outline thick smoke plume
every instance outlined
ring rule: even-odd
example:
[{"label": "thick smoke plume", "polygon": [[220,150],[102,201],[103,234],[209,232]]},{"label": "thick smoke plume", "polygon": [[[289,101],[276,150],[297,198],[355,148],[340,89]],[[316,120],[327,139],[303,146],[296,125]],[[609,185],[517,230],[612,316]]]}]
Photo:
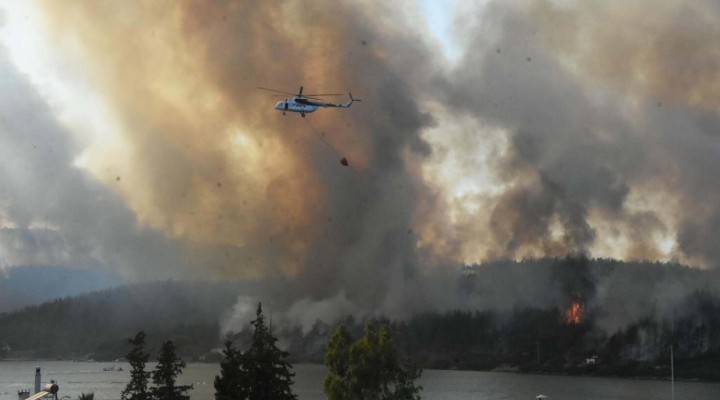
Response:
[{"label": "thick smoke plume", "polygon": [[[415,33],[396,23],[395,12],[382,5],[327,4],[300,2],[189,2],[128,6],[113,3],[62,5],[47,3],[45,12],[56,33],[69,52],[86,61],[81,67],[109,102],[124,142],[124,149],[111,149],[108,157],[99,158],[90,151],[88,168],[102,181],[116,189],[136,213],[140,224],[162,232],[184,245],[184,255],[206,275],[236,278],[270,278],[261,300],[271,301],[280,309],[299,301],[312,310],[328,299],[347,298],[353,309],[404,313],[405,292],[417,274],[418,258],[411,217],[426,188],[407,166],[407,158],[423,158],[431,151],[420,135],[422,128],[432,123],[432,117],[421,111],[417,98],[420,83],[433,71],[433,59]],[[293,92],[302,84],[308,92],[351,91],[367,100],[349,111],[322,110],[304,120],[295,115],[284,117],[271,109],[276,99],[255,88],[262,85]],[[351,166],[345,169],[338,161],[345,156]],[[70,45],[79,43],[81,48],[76,54]]]},{"label": "thick smoke plume", "polygon": [[4,49],[0,48],[1,89],[3,94],[0,98],[0,271],[6,268],[28,265],[59,265],[75,267],[114,267],[132,271],[139,278],[154,278],[159,275],[152,269],[161,264],[172,264],[180,274],[191,272],[191,266],[182,259],[180,246],[167,240],[161,233],[137,227],[132,211],[126,207],[118,196],[101,185],[84,171],[72,166],[77,147],[69,138],[66,130],[58,124],[50,109],[8,59]]},{"label": "thick smoke plume", "polygon": [[[717,104],[712,100],[716,84],[703,72],[720,61],[713,47],[718,9],[707,2],[673,2],[650,8],[613,1],[593,4],[539,1],[529,3],[493,2],[474,16],[467,52],[441,85],[456,117],[474,119],[487,128],[462,132],[467,138],[500,130],[506,132],[504,151],[493,154],[486,166],[491,168],[497,194],[480,193],[476,198],[477,207],[461,209],[463,225],[484,224],[488,233],[465,239],[460,254],[471,254],[484,247],[481,258],[585,254],[611,256],[624,259],[681,259],[694,265],[715,266],[718,247],[706,242],[717,231],[716,186],[709,182],[720,167],[714,156],[720,144],[717,138]],[[464,234],[451,228],[445,235]]]},{"label": "thick smoke plume", "polygon": [[[579,256],[643,260],[677,260],[701,267],[715,267],[719,258],[720,192],[713,179],[720,174],[718,125],[717,50],[720,10],[710,2],[668,2],[656,7],[607,2],[497,1],[466,11],[457,21],[462,57],[448,62],[409,18],[404,6],[382,2],[230,1],[189,1],[127,4],[116,2],[41,3],[48,34],[66,61],[108,111],[104,132],[67,133],[43,104],[31,107],[42,112],[33,127],[4,124],[11,146],[21,146],[24,131],[51,136],[63,153],[31,159],[27,164],[69,174],[63,180],[44,178],[43,183],[69,182],[59,186],[36,185],[31,195],[19,188],[38,176],[24,177],[11,150],[1,172],[18,183],[9,190],[17,197],[0,205],[2,220],[24,234],[27,251],[3,239],[3,262],[9,266],[36,263],[31,248],[57,248],[69,264],[117,266],[133,277],[205,277],[258,280],[258,290],[239,302],[227,328],[244,319],[247,304],[260,300],[306,327],[317,318],[330,318],[349,313],[403,316],[418,310],[566,303],[575,284],[596,301],[605,293],[584,267],[570,275],[538,275],[540,286],[514,291],[514,298],[492,298],[494,291],[478,289],[513,276],[478,275],[473,291],[457,290],[458,265],[504,259]],[[271,110],[275,100],[256,86],[292,91],[303,85],[308,92],[352,92],[365,101],[348,110],[322,109],[304,119]],[[50,212],[26,199],[51,197],[58,206]],[[0,110],[10,121],[33,111],[17,112],[10,101]],[[58,238],[62,231],[65,243],[43,246],[42,236]],[[42,213],[50,229],[40,230],[34,220]],[[533,284],[517,276],[517,288]]]}]

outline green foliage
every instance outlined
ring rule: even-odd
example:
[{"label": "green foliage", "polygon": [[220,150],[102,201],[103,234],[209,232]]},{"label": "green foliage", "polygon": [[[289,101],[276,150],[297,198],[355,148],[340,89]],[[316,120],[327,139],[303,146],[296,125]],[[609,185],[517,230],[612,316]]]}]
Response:
[{"label": "green foliage", "polygon": [[225,358],[221,366],[221,376],[216,377],[215,383],[216,393],[216,399],[229,399],[268,400],[294,400],[298,397],[292,393],[291,388],[293,381],[294,373],[290,372],[292,366],[286,361],[288,353],[279,349],[276,345],[277,339],[273,336],[266,325],[260,303],[257,308],[256,319],[251,322],[254,328],[251,344],[248,350],[242,354],[233,349],[230,343],[226,343]]},{"label": "green foliage", "polygon": [[245,363],[251,382],[248,395],[248,400],[264,400],[268,399],[281,400],[293,400],[297,398],[291,391],[294,374],[289,371],[293,368],[286,360],[288,353],[279,349],[276,345],[277,339],[271,333],[266,325],[262,311],[261,304],[258,304],[255,320],[251,322],[255,329],[250,347],[245,354]]},{"label": "green foliage", "polygon": [[383,324],[378,331],[372,324],[366,324],[364,337],[354,343],[346,329],[342,324],[335,332],[328,343],[328,348],[325,362],[328,367],[328,371],[324,383],[324,389],[330,400],[362,400],[366,399],[391,400],[416,400],[420,398],[421,386],[414,384],[421,374],[421,370],[415,366],[402,363],[390,338],[390,331],[388,325]]},{"label": "green foliage", "polygon": [[81,393],[78,397],[77,399],[80,400],[94,400],[94,392],[89,392],[91,393]]},{"label": "green foliage", "polygon": [[242,353],[232,347],[232,341],[227,340],[223,351],[224,357],[220,364],[221,368],[220,375],[215,377],[214,383],[215,391],[215,398],[218,400],[225,400],[246,399],[248,396],[250,383],[248,374],[245,368],[244,358]]},{"label": "green foliage", "polygon": [[150,400],[150,393],[148,389],[148,382],[150,373],[145,371],[145,365],[149,356],[144,350],[145,342],[145,332],[139,331],[134,338],[128,341],[133,347],[131,351],[125,356],[131,367],[130,374],[131,378],[125,389],[122,391],[121,400]]},{"label": "green foliage", "polygon": [[182,371],[185,366],[185,362],[178,358],[176,354],[176,348],[172,341],[169,340],[164,342],[159,352],[158,359],[158,363],[152,374],[153,382],[155,386],[151,390],[152,395],[155,400],[181,400],[190,399],[186,392],[192,389],[192,385],[186,385],[176,386],[176,377],[183,372]]},{"label": "green foliage", "polygon": [[328,371],[324,381],[324,389],[329,399],[336,400],[348,400],[352,398],[350,394],[352,390],[350,380],[345,378],[349,375],[350,365],[350,348],[352,344],[352,339],[344,325],[340,325],[333,334],[328,342],[325,362],[328,367]]}]

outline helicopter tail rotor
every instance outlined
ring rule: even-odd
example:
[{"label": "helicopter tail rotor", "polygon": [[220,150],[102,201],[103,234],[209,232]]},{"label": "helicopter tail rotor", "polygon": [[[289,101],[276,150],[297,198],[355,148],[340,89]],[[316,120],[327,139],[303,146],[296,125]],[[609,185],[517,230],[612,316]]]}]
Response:
[{"label": "helicopter tail rotor", "polygon": [[348,92],[350,99],[350,101],[344,105],[342,106],[349,109],[352,104],[354,102],[359,102],[363,100],[354,98],[350,92]]}]

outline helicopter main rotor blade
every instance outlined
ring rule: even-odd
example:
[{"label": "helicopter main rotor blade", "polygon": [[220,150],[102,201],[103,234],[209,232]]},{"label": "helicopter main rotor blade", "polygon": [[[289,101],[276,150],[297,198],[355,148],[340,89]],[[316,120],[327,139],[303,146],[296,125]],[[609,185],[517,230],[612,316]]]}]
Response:
[{"label": "helicopter main rotor blade", "polygon": [[302,95],[304,96],[299,97],[299,99],[309,99],[322,102],[326,102],[324,101],[326,100],[318,97],[313,97]]},{"label": "helicopter main rotor blade", "polygon": [[308,94],[306,95],[302,95],[302,97],[308,97],[315,96],[313,97],[328,96],[342,96],[345,94]]},{"label": "helicopter main rotor blade", "polygon": [[316,100],[323,100],[315,97],[328,96],[341,96],[344,94],[302,94],[303,89],[301,86],[299,93],[294,93],[283,91],[262,87],[257,87],[257,89],[264,90],[287,95],[300,97],[301,98],[313,98]]},{"label": "helicopter main rotor blade", "polygon": [[287,95],[295,96],[297,94],[288,92],[276,90],[263,87],[257,87],[257,89],[259,89],[273,92],[280,93]]}]

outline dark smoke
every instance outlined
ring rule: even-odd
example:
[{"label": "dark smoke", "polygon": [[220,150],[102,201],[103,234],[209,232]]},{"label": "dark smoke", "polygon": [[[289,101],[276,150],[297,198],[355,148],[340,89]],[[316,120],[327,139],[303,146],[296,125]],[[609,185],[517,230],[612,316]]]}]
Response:
[{"label": "dark smoke", "polygon": [[[10,65],[8,93],[20,93],[21,99],[2,98],[3,177],[7,190],[0,209],[9,229],[3,231],[4,264],[104,265],[137,277],[208,277],[233,280],[258,279],[258,291],[236,305],[236,320],[241,321],[248,305],[262,300],[285,317],[304,325],[349,313],[405,316],[417,310],[479,307],[509,309],[519,304],[562,304],[574,296],[586,296],[588,302],[616,301],[635,294],[610,272],[606,280],[593,279],[583,263],[553,274],[534,272],[530,281],[522,269],[478,270],[472,290],[457,293],[457,272],[459,264],[506,259],[609,256],[629,260],[678,260],[703,267],[716,267],[720,248],[712,239],[720,234],[717,109],[720,104],[716,82],[719,9],[704,1],[643,6],[616,1],[599,3],[493,2],[462,17],[465,54],[450,68],[426,42],[400,8],[382,3],[331,2],[189,1],[158,3],[42,3],[53,42],[109,110],[108,131],[119,131],[119,143],[86,146],[57,124],[54,115]],[[310,91],[351,91],[365,101],[349,110],[321,110],[305,119],[272,111],[274,99],[254,88],[261,86],[293,91],[302,85]],[[681,287],[658,294],[655,304],[638,298],[638,308],[668,310]],[[627,319],[619,313],[600,316],[609,327]],[[90,161],[81,169],[72,164],[82,151]],[[669,278],[651,289],[660,291],[673,282]],[[30,150],[34,134],[43,150]],[[609,286],[620,290],[618,300],[608,294]]]},{"label": "dark smoke", "polygon": [[[404,314],[415,302],[413,293],[421,276],[416,237],[411,232],[418,199],[425,198],[426,186],[407,166],[409,157],[421,161],[431,150],[420,134],[434,120],[418,105],[418,94],[437,67],[415,31],[403,25],[395,11],[384,6],[339,2],[325,4],[301,2],[170,2],[159,11],[155,6],[139,6],[137,18],[130,23],[122,16],[127,6],[106,3],[101,7],[79,4],[68,7],[47,3],[49,21],[61,39],[81,42],[85,54],[96,55],[113,48],[114,57],[91,57],[86,67],[121,120],[123,134],[136,152],[122,155],[131,159],[122,175],[137,182],[135,188],[122,188],[121,194],[141,217],[141,222],[186,244],[187,257],[200,269],[229,278],[264,277],[264,288],[261,300],[280,310],[303,307],[333,314],[333,306],[360,312]],[[321,110],[303,120],[296,115],[282,116],[272,110],[273,99],[254,87],[265,86],[294,92],[302,84],[308,91],[352,91],[358,97],[368,99],[349,110]],[[196,98],[198,94],[215,103],[209,110]],[[340,305],[324,306],[331,299],[345,299],[347,306]],[[246,147],[232,148],[239,131]],[[337,164],[340,157],[348,159],[349,169]],[[172,47],[175,53],[167,54],[162,47]],[[104,32],[98,38],[85,32]],[[175,77],[158,85],[165,75]],[[161,263],[153,268],[165,269],[170,266]],[[180,16],[167,20],[164,15]]]},{"label": "dark smoke", "polygon": [[[507,152],[497,155],[493,163],[501,167],[493,172],[497,180],[511,185],[491,202],[490,235],[500,254],[491,251],[492,256],[518,257],[597,253],[610,250],[624,259],[656,259],[670,256],[706,266],[716,265],[716,246],[706,241],[720,226],[712,202],[720,194],[710,180],[720,166],[711,158],[720,145],[713,132],[716,108],[711,100],[714,90],[701,73],[692,76],[686,65],[720,62],[703,51],[675,58],[673,50],[691,42],[693,48],[711,48],[709,37],[700,35],[697,28],[681,30],[688,21],[684,13],[710,12],[698,20],[708,23],[718,17],[716,8],[706,11],[704,2],[655,8],[650,12],[666,26],[660,26],[641,14],[646,7],[620,4],[596,5],[576,4],[556,5],[551,2],[536,2],[520,5],[512,2],[492,3],[476,15],[476,23],[467,52],[442,86],[456,116],[470,116],[505,130],[509,136]],[[673,249],[663,248],[653,236],[665,236],[678,243]],[[623,250],[603,244],[621,234]],[[597,14],[605,16],[602,24],[593,23]],[[645,45],[648,33],[656,39]],[[648,77],[640,82],[633,82],[636,76]],[[636,18],[644,23],[627,25]],[[658,61],[650,66],[646,59]]]}]

